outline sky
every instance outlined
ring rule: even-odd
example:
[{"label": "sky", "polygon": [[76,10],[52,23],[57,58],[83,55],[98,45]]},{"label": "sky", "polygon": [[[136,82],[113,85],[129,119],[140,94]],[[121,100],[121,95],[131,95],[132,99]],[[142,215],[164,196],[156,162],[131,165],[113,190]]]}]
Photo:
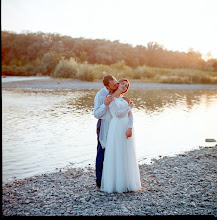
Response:
[{"label": "sky", "polygon": [[148,42],[154,41],[162,45],[167,49],[187,52],[191,48],[203,54],[203,58],[207,58],[207,53],[211,53],[213,58],[217,58],[217,0],[1,0],[1,26],[3,31],[13,31],[17,33],[21,33],[25,31],[36,32],[57,33],[75,38],[80,37],[92,39],[104,39],[113,41],[118,40],[122,43],[127,43],[133,46],[140,45],[146,46]]}]

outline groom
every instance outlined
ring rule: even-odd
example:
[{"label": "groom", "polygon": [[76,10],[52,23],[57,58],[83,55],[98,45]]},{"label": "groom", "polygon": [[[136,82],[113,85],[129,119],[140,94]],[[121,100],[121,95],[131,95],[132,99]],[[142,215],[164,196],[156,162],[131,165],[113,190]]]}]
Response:
[{"label": "groom", "polygon": [[[100,189],[101,184],[101,180],[103,167],[104,153],[105,149],[102,146],[102,144],[99,139],[101,126],[105,119],[106,115],[106,114],[110,114],[109,110],[108,109],[108,105],[112,102],[114,98],[108,94],[112,94],[115,90],[116,91],[119,85],[118,81],[114,77],[110,75],[105,75],[102,81],[105,87],[98,92],[95,97],[94,102],[94,117],[98,119],[97,126],[97,146],[96,167],[96,184]],[[127,97],[123,97],[128,103],[131,102]],[[132,136],[132,134],[127,134],[128,137]],[[102,131],[106,133],[109,131],[105,130],[107,131]]]}]

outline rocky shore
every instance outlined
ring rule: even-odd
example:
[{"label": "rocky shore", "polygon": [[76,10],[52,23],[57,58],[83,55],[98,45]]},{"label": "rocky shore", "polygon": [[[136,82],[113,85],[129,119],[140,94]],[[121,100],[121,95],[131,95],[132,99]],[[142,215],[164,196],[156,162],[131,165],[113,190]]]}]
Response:
[{"label": "rocky shore", "polygon": [[217,216],[217,146],[214,147],[205,147],[172,157],[163,157],[158,160],[154,159],[151,164],[146,164],[140,165],[140,170],[142,186],[142,190],[135,193],[122,193],[124,194],[114,193],[110,194],[102,192],[95,186],[95,173],[93,168],[81,169],[72,168],[65,170],[58,170],[58,172],[40,175],[8,183],[2,186],[2,216],[63,216],[86,215],[139,215],[143,216],[148,215],[208,215]]}]

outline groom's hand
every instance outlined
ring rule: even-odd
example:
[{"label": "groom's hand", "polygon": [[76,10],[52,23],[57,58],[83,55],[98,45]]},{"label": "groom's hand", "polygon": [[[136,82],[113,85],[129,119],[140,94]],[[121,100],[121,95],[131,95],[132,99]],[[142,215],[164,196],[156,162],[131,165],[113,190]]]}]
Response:
[{"label": "groom's hand", "polygon": [[127,97],[122,97],[123,99],[129,103],[131,103],[131,100]]},{"label": "groom's hand", "polygon": [[132,128],[128,128],[126,134],[127,139],[128,137],[132,137]]},{"label": "groom's hand", "polygon": [[108,94],[105,98],[104,103],[106,106],[110,104],[114,99],[113,96],[108,96]]}]

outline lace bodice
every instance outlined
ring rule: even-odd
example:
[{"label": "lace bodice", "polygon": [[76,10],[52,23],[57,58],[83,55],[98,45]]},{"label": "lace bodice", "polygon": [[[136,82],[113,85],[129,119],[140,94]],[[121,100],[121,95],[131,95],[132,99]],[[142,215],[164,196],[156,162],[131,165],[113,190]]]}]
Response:
[{"label": "lace bodice", "polygon": [[131,128],[133,127],[133,117],[132,113],[131,108],[128,104],[124,99],[120,97],[121,98],[114,98],[114,102],[113,100],[109,105],[109,108],[111,113],[113,117],[121,118],[126,117],[128,117],[129,121],[128,123],[128,127]]}]

